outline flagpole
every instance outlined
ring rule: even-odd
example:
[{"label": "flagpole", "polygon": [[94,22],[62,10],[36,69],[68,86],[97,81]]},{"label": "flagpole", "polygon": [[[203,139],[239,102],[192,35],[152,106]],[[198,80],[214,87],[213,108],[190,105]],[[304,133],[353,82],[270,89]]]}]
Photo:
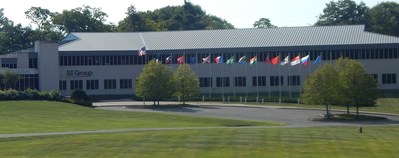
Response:
[{"label": "flagpole", "polygon": [[[253,64],[257,64],[255,66],[256,70],[255,73],[256,73],[255,77],[256,75],[257,89],[257,99],[256,99],[258,103],[259,97],[259,88],[258,75],[259,75],[258,72],[258,64],[256,63]],[[257,63],[257,54],[258,56],[257,52],[255,55],[256,59],[256,61]]]},{"label": "flagpole", "polygon": [[[288,76],[288,80],[289,82],[288,81],[289,89],[289,97],[291,100],[292,92],[292,81],[291,72],[292,60],[291,63],[289,65],[288,71],[289,71]],[[291,53],[288,53],[288,57],[290,54]]]},{"label": "flagpole", "polygon": [[[279,103],[281,103],[281,89],[282,91],[281,86],[281,78],[280,80],[281,76],[281,66],[282,66],[280,63],[279,68],[279,76],[276,78],[278,78],[279,88]],[[280,52],[279,54],[281,54]]]},{"label": "flagpole", "polygon": [[[270,87],[270,81],[269,83],[268,89],[268,93],[269,101],[270,101],[271,94]],[[267,76],[269,76],[270,72],[270,67],[272,63],[268,63],[270,64],[266,66],[268,66],[267,71]],[[269,57],[270,53],[268,53],[267,58],[270,59],[270,55]],[[267,81],[266,84],[267,86]]]}]

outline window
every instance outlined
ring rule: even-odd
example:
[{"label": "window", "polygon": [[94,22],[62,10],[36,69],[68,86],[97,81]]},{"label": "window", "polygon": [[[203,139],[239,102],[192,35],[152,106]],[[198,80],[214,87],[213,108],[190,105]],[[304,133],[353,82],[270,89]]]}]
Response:
[{"label": "window", "polygon": [[253,76],[252,79],[252,86],[266,86],[266,76]]},{"label": "window", "polygon": [[382,84],[396,84],[397,82],[396,78],[396,74],[382,74]]},{"label": "window", "polygon": [[97,80],[86,80],[86,89],[89,90],[95,89],[99,89],[99,81]]},{"label": "window", "polygon": [[212,78],[211,77],[207,77],[203,78],[201,77],[199,78],[200,86],[201,87],[212,87],[213,83],[212,85]]},{"label": "window", "polygon": [[234,80],[235,87],[245,87],[246,85],[246,77],[245,76],[241,76],[239,77],[235,77]]},{"label": "window", "polygon": [[120,89],[131,89],[132,87],[132,79],[120,79]]},{"label": "window", "polygon": [[60,80],[59,83],[59,90],[67,90],[67,81],[65,80]]},{"label": "window", "polygon": [[37,68],[37,58],[29,58],[29,68]]},{"label": "window", "polygon": [[83,88],[83,81],[81,80],[71,80],[70,83],[70,90],[82,90]]},{"label": "window", "polygon": [[109,80],[104,80],[104,89],[116,89],[116,80],[114,79],[107,79]]},{"label": "window", "polygon": [[284,85],[283,83],[284,79],[283,81],[283,76],[270,76],[270,86],[275,86]]},{"label": "window", "polygon": [[17,64],[2,64],[3,69],[4,68],[15,69],[17,68]]},{"label": "window", "polygon": [[229,87],[230,85],[229,81],[229,77],[216,77],[216,83],[217,81],[216,86],[217,87]]},{"label": "window", "polygon": [[377,84],[378,82],[378,74],[370,74],[370,75],[376,82]]},{"label": "window", "polygon": [[288,85],[300,85],[300,76],[288,76],[287,81]]}]

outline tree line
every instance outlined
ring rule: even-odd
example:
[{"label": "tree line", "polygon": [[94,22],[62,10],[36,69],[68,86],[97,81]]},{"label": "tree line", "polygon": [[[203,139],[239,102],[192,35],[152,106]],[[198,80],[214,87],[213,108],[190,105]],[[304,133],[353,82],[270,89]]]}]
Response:
[{"label": "tree line", "polygon": [[[370,8],[363,2],[357,3],[352,0],[340,0],[336,1],[332,1],[326,4],[326,6],[323,11],[318,17],[318,19],[314,26],[346,25],[353,25],[362,24],[366,26],[366,31],[370,31],[372,32],[395,36],[399,36],[399,3],[395,2],[382,2]],[[261,18],[253,24],[254,27],[259,28],[272,28],[277,26],[272,25],[270,20],[266,18]]]},{"label": "tree line", "polygon": [[[39,7],[32,7],[25,12],[26,17],[30,19],[35,28],[15,23],[4,15],[4,9],[0,8],[0,54],[5,54],[19,50],[28,48],[33,46],[33,42],[37,40],[54,41],[58,41],[65,37],[69,32],[129,32],[183,30],[225,29],[233,29],[234,26],[222,18],[208,14],[198,5],[185,1],[183,5],[179,6],[168,6],[152,11],[138,11],[133,4],[127,8],[126,17],[116,24],[106,22],[108,15],[100,9],[88,6],[84,6],[60,12],[52,12],[47,9]],[[382,2],[371,8],[367,6],[362,2],[358,4],[352,0],[339,0],[328,2],[319,17],[318,21],[314,24],[315,26],[334,25],[342,25],[365,24],[368,31],[395,36],[399,36],[399,4],[396,2]],[[272,28],[277,26],[272,24],[270,20],[266,18],[262,18],[254,23],[254,27],[259,28]]]}]

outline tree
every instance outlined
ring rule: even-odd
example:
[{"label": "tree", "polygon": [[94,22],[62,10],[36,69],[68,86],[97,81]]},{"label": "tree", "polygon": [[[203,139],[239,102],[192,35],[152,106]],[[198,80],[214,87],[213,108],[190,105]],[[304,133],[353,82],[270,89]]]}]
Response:
[{"label": "tree", "polygon": [[302,101],[307,104],[320,104],[325,105],[326,109],[326,114],[327,118],[331,118],[330,117],[329,105],[336,103],[337,100],[339,96],[338,91],[339,83],[337,82],[338,80],[338,74],[336,70],[332,64],[324,64],[313,72],[306,80],[304,86],[304,92],[301,97],[302,97]]},{"label": "tree", "polygon": [[143,70],[139,76],[138,77],[136,84],[135,95],[145,97],[145,99],[152,100],[154,101],[154,105],[156,105],[156,101],[158,102],[157,104],[159,107],[159,101],[165,98],[167,98],[171,97],[174,92],[174,89],[175,85],[173,81],[173,74],[171,68],[159,62],[154,61],[156,60],[152,60],[146,64],[143,68]]},{"label": "tree", "polygon": [[98,8],[94,8],[87,6],[83,6],[83,8],[81,7],[69,10],[63,10],[62,13],[55,13],[52,17],[52,23],[56,25],[59,29],[60,30],[66,33],[73,32],[107,32],[112,31],[113,26],[111,25],[105,24],[106,19],[108,15]]},{"label": "tree", "polygon": [[396,2],[381,2],[375,6],[370,9],[370,23],[371,31],[378,33],[386,34],[388,35],[399,36],[399,4]]},{"label": "tree", "polygon": [[270,20],[267,18],[261,18],[257,21],[254,21],[256,22],[252,25],[256,28],[276,28],[276,26],[272,25]]},{"label": "tree", "polygon": [[48,9],[44,9],[40,7],[32,7],[26,11],[25,12],[26,17],[32,21],[34,23],[35,23],[40,31],[42,30],[44,23],[48,22],[53,13],[51,13]]},{"label": "tree", "polygon": [[176,72],[174,74],[174,80],[176,84],[176,90],[175,95],[178,96],[182,96],[183,104],[185,104],[185,101],[197,97],[199,94],[199,82],[198,78],[194,72],[192,70],[189,64],[180,64]]},{"label": "tree", "polygon": [[347,106],[349,112],[349,106],[356,106],[356,111],[357,117],[359,114],[359,106],[370,106],[375,105],[377,97],[377,84],[374,79],[370,75],[366,74],[366,72],[362,64],[356,61],[349,59],[345,59],[341,58],[336,61],[336,69],[338,72],[340,88],[338,89],[340,96],[340,100]]},{"label": "tree", "polygon": [[36,24],[37,25],[37,29],[33,31],[31,39],[33,41],[39,40],[54,41],[58,41],[63,38],[63,35],[61,31],[52,23],[50,19],[55,14],[46,9],[39,7],[31,7],[31,8],[26,11],[25,10],[26,17],[32,21],[32,23]]},{"label": "tree", "polygon": [[18,82],[20,78],[19,74],[12,72],[7,70],[3,75],[2,79],[4,84],[6,85],[6,87],[13,89],[15,89],[15,87]]},{"label": "tree", "polygon": [[366,5],[365,3],[361,2],[360,4],[356,4],[356,2],[352,0],[338,0],[337,2],[331,1],[332,2],[326,4],[326,6],[323,10],[323,14],[320,15],[318,20],[315,24],[316,26],[335,25],[345,25],[364,24],[368,25],[368,15],[369,9]]}]

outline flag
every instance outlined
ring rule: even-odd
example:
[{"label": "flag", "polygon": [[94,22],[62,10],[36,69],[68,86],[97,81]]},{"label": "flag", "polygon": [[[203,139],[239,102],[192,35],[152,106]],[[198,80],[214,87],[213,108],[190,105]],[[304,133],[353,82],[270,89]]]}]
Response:
[{"label": "flag", "polygon": [[309,55],[306,56],[301,58],[301,63],[305,65],[306,65],[310,62]]},{"label": "flag", "polygon": [[313,64],[320,64],[321,62],[321,56],[319,55],[316,59]]},{"label": "flag", "polygon": [[223,58],[221,54],[220,56],[219,56],[214,59],[215,63],[219,64],[222,63],[223,63]]},{"label": "flag", "polygon": [[265,60],[265,63],[267,64],[271,63],[270,62],[269,54],[268,54]]},{"label": "flag", "polygon": [[251,65],[256,63],[257,61],[257,56],[255,56],[250,59],[250,63]]},{"label": "flag", "polygon": [[301,63],[301,59],[299,54],[298,56],[294,57],[291,61],[291,66],[293,66]]},{"label": "flag", "polygon": [[289,63],[290,62],[289,58],[289,54],[280,64],[281,65],[285,65]]},{"label": "flag", "polygon": [[196,57],[192,56],[193,57],[190,57],[189,63],[191,64],[195,64],[196,62]]},{"label": "flag", "polygon": [[210,55],[207,57],[202,59],[203,63],[202,61],[202,64],[209,63],[210,63]]},{"label": "flag", "polygon": [[246,62],[246,56],[242,56],[239,60],[238,63],[243,64]]},{"label": "flag", "polygon": [[138,56],[141,56],[146,55],[146,46],[142,47],[138,52]]},{"label": "flag", "polygon": [[184,64],[184,56],[185,55],[181,56],[177,59],[179,65],[180,64]]},{"label": "flag", "polygon": [[165,61],[165,64],[171,64],[172,59],[172,55],[171,55],[167,57]]},{"label": "flag", "polygon": [[278,64],[280,60],[279,56],[280,58],[280,55],[277,56],[273,58],[272,57],[271,63],[274,65]]},{"label": "flag", "polygon": [[233,64],[234,62],[234,56],[231,57],[231,58],[226,61],[226,64]]}]

